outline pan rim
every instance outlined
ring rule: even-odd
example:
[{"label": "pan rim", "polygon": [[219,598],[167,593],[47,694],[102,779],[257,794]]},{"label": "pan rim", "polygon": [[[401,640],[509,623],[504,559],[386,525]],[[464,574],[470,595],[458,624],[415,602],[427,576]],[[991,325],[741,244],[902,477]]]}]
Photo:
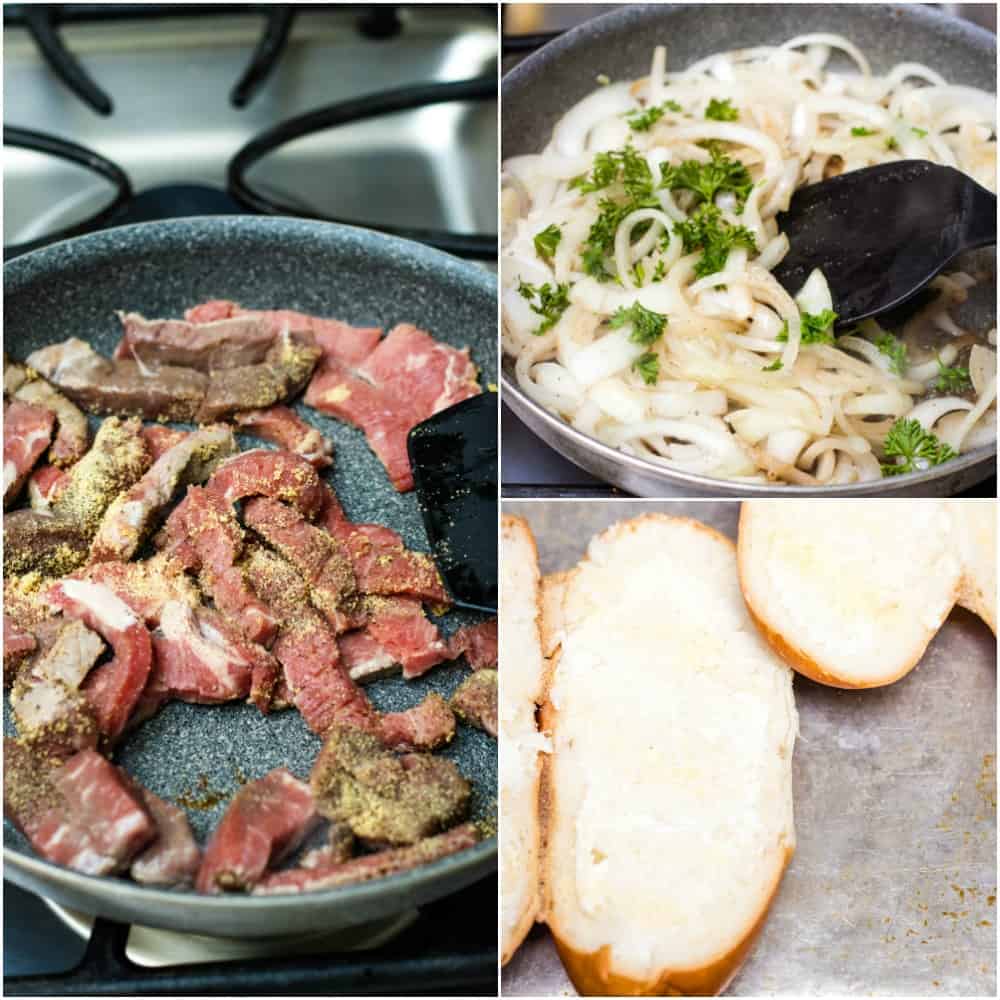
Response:
[{"label": "pan rim", "polygon": [[[545,426],[544,434],[529,425],[528,430],[546,445],[565,455],[558,443],[565,442],[620,474],[631,473],[659,483],[664,489],[673,485],[687,489],[693,496],[784,496],[839,497],[864,496],[890,496],[931,484],[939,479],[996,462],[997,444],[979,447],[930,469],[873,481],[827,486],[801,486],[772,483],[746,483],[667,467],[651,460],[620,451],[583,432],[546,410],[523,392],[507,369],[511,358],[501,351],[500,366],[501,398],[522,422],[527,414],[531,421]],[[502,100],[509,99],[508,90],[524,83],[544,63],[571,55],[579,39],[615,31],[618,24],[638,11],[666,24],[672,15],[687,9],[684,4],[625,4],[574,27],[541,46],[503,75],[501,82]],[[996,53],[996,37],[984,28],[967,21],[960,21],[936,9],[918,4],[881,5],[903,20],[913,21],[932,31],[945,25],[974,44]],[[864,4],[816,4],[830,10],[848,6],[854,12],[866,9]],[[752,13],[754,9],[788,6],[773,4],[736,5]],[[597,474],[607,484],[615,482],[605,474]],[[655,497],[658,493],[644,492],[643,497]],[[581,463],[567,456],[576,466]],[[992,472],[986,469],[983,479]]]},{"label": "pan rim", "polygon": [[[25,287],[47,272],[79,263],[78,251],[85,251],[91,264],[112,256],[120,263],[122,242],[141,243],[147,234],[182,241],[217,239],[227,232],[260,239],[279,233],[285,238],[298,236],[344,248],[375,250],[382,255],[393,254],[397,265],[446,282],[460,282],[482,295],[490,295],[495,310],[498,277],[491,270],[414,241],[357,226],[283,216],[250,215],[195,216],[132,224],[65,239],[4,262],[4,296],[22,294]],[[193,908],[202,915],[267,911],[279,915],[305,906],[321,909],[336,903],[338,909],[408,892],[438,882],[466,876],[465,884],[486,876],[497,868],[497,835],[486,838],[465,850],[411,870],[342,887],[262,896],[236,894],[205,895],[196,892],[155,888],[114,877],[90,875],[60,866],[14,845],[3,844],[4,878],[37,892],[30,883],[32,878],[54,888],[85,894],[98,912],[101,902],[112,899],[116,904]],[[494,337],[488,340],[495,351],[495,312],[491,313]],[[151,912],[151,925],[163,925]]]}]

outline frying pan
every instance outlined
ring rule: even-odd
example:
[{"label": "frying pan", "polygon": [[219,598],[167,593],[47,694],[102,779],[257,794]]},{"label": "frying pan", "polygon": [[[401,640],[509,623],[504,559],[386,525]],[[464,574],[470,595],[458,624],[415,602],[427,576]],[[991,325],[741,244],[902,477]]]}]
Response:
[{"label": "frying pan", "polygon": [[[5,266],[5,351],[19,359],[42,345],[74,336],[89,340],[99,352],[109,355],[120,337],[115,309],[136,310],[148,316],[180,316],[186,306],[212,298],[230,298],[250,308],[286,307],[368,326],[412,322],[454,346],[469,346],[485,387],[496,379],[496,278],[483,269],[418,244],[351,227],[283,218],[216,217],[167,221],[119,228],[60,243],[16,259]],[[12,824],[4,820],[5,878],[80,911],[130,922],[221,937],[269,937],[348,926],[382,917],[451,893],[496,870],[496,836],[451,857],[390,878],[328,891],[271,897],[213,896],[144,887],[120,878],[86,876],[39,859]],[[116,750],[115,761],[155,793],[185,806],[197,837],[203,844],[239,785],[284,764],[300,777],[306,776],[321,744],[294,709],[264,717],[251,705],[198,706],[176,702],[133,731]],[[360,432],[297,403],[299,413],[336,442],[332,483],[352,521],[384,523],[398,530],[410,547],[428,549],[414,494],[397,494]],[[473,816],[490,821],[496,814],[496,742],[480,730],[460,724],[453,744],[443,751],[473,784]],[[365,688],[377,709],[387,711],[409,708],[433,689],[448,697],[468,670],[460,664],[444,664],[418,680],[382,679]],[[485,617],[480,613],[453,611],[440,620],[444,632]],[[8,704],[4,704],[4,731],[12,732]]]},{"label": "frying pan", "polygon": [[[542,151],[556,122],[571,106],[595,89],[597,73],[619,80],[637,78],[647,72],[654,45],[666,44],[669,65],[679,69],[714,52],[782,42],[794,36],[814,32],[836,32],[854,41],[870,60],[875,74],[903,61],[919,61],[942,73],[948,81],[996,92],[996,40],[990,32],[920,5],[821,4],[657,5],[627,5],[588,21],[552,41],[519,63],[502,80],[502,158]],[[504,356],[502,368],[502,399],[534,433],[565,457],[601,479],[640,496],[686,495],[691,496],[858,496],[862,495],[949,496],[966,489],[995,473],[996,445],[973,450],[930,470],[877,481],[819,488],[737,483],[669,468],[619,451],[575,429],[528,398],[517,385],[512,358]],[[960,320],[982,330],[995,322],[995,280],[992,288],[981,287],[982,298],[971,315],[960,315]],[[995,251],[990,252],[991,271],[995,276]]]}]

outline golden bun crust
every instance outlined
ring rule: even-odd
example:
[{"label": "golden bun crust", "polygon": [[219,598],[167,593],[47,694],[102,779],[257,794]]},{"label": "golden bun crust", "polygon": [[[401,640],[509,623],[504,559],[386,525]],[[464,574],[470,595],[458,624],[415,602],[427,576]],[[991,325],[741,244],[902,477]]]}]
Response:
[{"label": "golden bun crust", "polygon": [[608,946],[591,953],[578,952],[561,940],[556,929],[551,928],[560,958],[577,991],[584,996],[716,996],[727,987],[743,964],[764,924],[784,873],[794,852],[792,848],[786,848],[785,858],[772,890],[761,909],[755,922],[735,947],[708,965],[694,969],[663,970],[655,980],[643,982],[619,975],[611,967],[611,954]]}]

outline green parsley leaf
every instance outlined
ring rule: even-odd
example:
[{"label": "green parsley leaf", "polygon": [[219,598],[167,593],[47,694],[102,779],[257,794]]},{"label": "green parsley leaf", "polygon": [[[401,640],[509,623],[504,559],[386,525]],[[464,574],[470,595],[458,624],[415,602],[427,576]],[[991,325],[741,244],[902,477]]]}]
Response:
[{"label": "green parsley leaf", "polygon": [[709,103],[705,112],[705,118],[720,121],[736,121],[739,117],[739,113],[737,109],[732,107],[730,99],[719,100],[712,98]]},{"label": "green parsley leaf", "polygon": [[928,130],[917,127],[911,127],[911,131],[920,138],[925,138],[928,134]]},{"label": "green parsley leaf", "polygon": [[[570,303],[568,295],[569,289],[569,284],[559,284],[554,287],[548,283],[537,287],[519,280],[518,293],[531,304],[532,311],[542,317],[543,321],[532,333],[537,336],[543,334],[556,324]],[[530,301],[537,298],[537,303]]]},{"label": "green parsley leaf", "polygon": [[740,161],[732,159],[715,149],[711,149],[711,160],[707,165],[694,160],[685,161],[676,167],[666,164],[661,165],[661,178],[660,187],[673,190],[684,189],[691,191],[702,201],[711,204],[719,192],[732,192],[737,198],[737,213],[741,212],[752,187],[753,182],[747,169]]},{"label": "green parsley leaf", "polygon": [[878,337],[874,342],[879,351],[890,359],[890,370],[899,375],[904,375],[908,366],[907,352],[906,345],[895,337],[892,333],[886,332]]},{"label": "green parsley leaf", "polygon": [[637,359],[632,366],[640,375],[646,385],[655,385],[659,376],[659,358],[654,352],[646,352]]},{"label": "green parsley leaf", "polygon": [[897,151],[899,147],[896,139],[892,135],[886,139],[885,146],[888,151]]},{"label": "green parsley leaf", "polygon": [[770,372],[774,371],[778,371],[782,369],[783,365],[781,358],[777,357],[771,364],[763,367],[762,370]]},{"label": "green parsley leaf", "polygon": [[856,126],[851,128],[851,132],[852,136],[862,137],[874,135],[876,131],[863,126]]},{"label": "green parsley leaf", "polygon": [[660,259],[657,263],[651,282],[655,283],[656,282],[662,281],[666,274],[666,265],[664,260]]},{"label": "green parsley leaf", "polygon": [[[835,344],[835,338],[832,332],[832,328],[838,316],[831,310],[827,309],[817,314],[801,313],[801,334],[800,341],[802,345],[822,343],[829,344]],[[787,320],[776,338],[777,342],[787,342],[788,338]]]},{"label": "green parsley leaf", "polygon": [[939,372],[932,386],[939,391],[954,394],[959,394],[969,389],[972,385],[968,369],[963,367],[949,367],[944,365],[938,356],[937,361]]},{"label": "green parsley leaf", "polygon": [[633,277],[636,284],[641,287],[644,282],[645,271],[641,261],[636,261],[633,267]]},{"label": "green parsley leaf", "polygon": [[534,240],[534,245],[537,255],[543,259],[551,259],[556,251],[562,236],[561,230],[556,224],[552,224],[547,227],[535,235]]},{"label": "green parsley leaf", "polygon": [[668,100],[659,105],[651,106],[643,110],[638,110],[626,114],[626,119],[631,129],[635,131],[648,131],[663,115],[667,110],[677,113],[682,111],[681,107],[675,100]]},{"label": "green parsley leaf", "polygon": [[613,328],[619,328],[627,323],[631,323],[633,328],[629,336],[629,340],[642,346],[650,346],[661,336],[668,322],[667,316],[649,310],[642,306],[640,302],[635,302],[631,307],[620,307],[612,316],[609,321],[609,325]]},{"label": "green parsley leaf", "polygon": [[712,204],[706,203],[699,206],[687,221],[675,223],[674,230],[682,239],[686,254],[701,248],[703,252],[694,269],[695,275],[700,278],[721,271],[726,265],[730,249],[740,245],[753,252],[757,251],[756,241],[752,233],[745,226],[734,226],[722,219],[719,209]]},{"label": "green parsley leaf", "polygon": [[882,463],[882,472],[884,476],[898,475],[914,471],[923,470],[942,463],[956,456],[953,449],[930,432],[925,431],[918,420],[901,418],[895,422],[886,437],[883,447],[885,457],[901,461]]}]

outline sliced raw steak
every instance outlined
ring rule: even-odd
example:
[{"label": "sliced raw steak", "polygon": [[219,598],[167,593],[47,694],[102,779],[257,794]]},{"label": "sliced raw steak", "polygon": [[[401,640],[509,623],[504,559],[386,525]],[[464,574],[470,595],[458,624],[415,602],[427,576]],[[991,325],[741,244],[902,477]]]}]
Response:
[{"label": "sliced raw steak", "polygon": [[36,377],[20,386],[13,395],[16,400],[46,408],[52,412],[56,420],[57,430],[49,451],[48,460],[58,467],[68,467],[80,459],[87,451],[90,440],[89,427],[86,416],[74,403],[43,379]]},{"label": "sliced raw steak", "polygon": [[268,324],[275,336],[284,329],[311,332],[326,358],[332,358],[350,366],[358,366],[374,349],[381,338],[382,328],[369,328],[355,327],[337,320],[312,316],[291,310],[247,310],[228,300],[213,300],[189,309],[185,315],[190,322],[206,322],[238,317],[256,319]]},{"label": "sliced raw steak", "polygon": [[476,380],[477,370],[466,350],[458,350],[436,341],[429,334],[410,325],[401,325],[394,328],[355,370],[340,361],[326,359],[310,384],[305,399],[306,403],[350,423],[364,431],[369,445],[383,463],[394,486],[401,491],[412,489],[413,483],[406,446],[408,432],[412,427],[443,409],[481,392]]},{"label": "sliced raw steak", "polygon": [[270,874],[261,881],[254,890],[255,894],[268,895],[327,889],[389,876],[424,865],[473,846],[479,840],[474,823],[465,823],[442,834],[426,838],[410,846],[388,849],[348,860],[309,867],[301,867]]},{"label": "sliced raw steak", "polygon": [[187,436],[159,457],[142,477],[128,490],[117,497],[107,510],[91,546],[91,560],[96,562],[110,560],[129,561],[151,532],[156,518],[182,487],[206,481],[221,461],[238,450],[231,429],[223,425],[202,428]]},{"label": "sliced raw steak", "polygon": [[28,494],[31,510],[45,513],[50,512],[52,504],[62,491],[69,481],[68,473],[54,465],[44,464],[35,468],[28,481]]},{"label": "sliced raw steak", "polygon": [[48,409],[15,400],[4,407],[3,448],[4,463],[3,467],[4,509],[8,508],[19,496],[31,472],[51,441],[54,424],[53,414]]},{"label": "sliced raw steak", "polygon": [[314,827],[318,820],[309,786],[298,780],[285,768],[278,768],[264,777],[245,786],[238,791],[207,845],[196,883],[197,890],[206,893],[250,890],[261,878],[269,866],[277,863],[296,848]]},{"label": "sliced raw steak", "polygon": [[370,597],[364,601],[370,618],[367,627],[370,635],[394,660],[402,665],[404,677],[411,678],[419,676],[435,665],[448,658],[448,649],[436,626],[424,615],[420,601],[409,598],[395,597],[390,598]]},{"label": "sliced raw steak", "polygon": [[267,496],[291,504],[307,517],[313,517],[323,504],[325,496],[324,487],[314,468],[302,457],[286,451],[273,451],[265,449],[254,449],[230,458],[219,467],[209,481],[206,488],[230,504],[251,496]]},{"label": "sliced raw steak", "polygon": [[484,668],[476,671],[464,679],[451,698],[450,704],[456,715],[465,722],[482,729],[495,738],[497,734],[498,690],[498,675],[495,669]]},{"label": "sliced raw steak", "polygon": [[5,580],[34,572],[46,577],[60,576],[75,569],[85,561],[89,547],[89,535],[77,521],[32,510],[18,510],[5,515],[3,519],[3,567]]},{"label": "sliced raw steak", "polygon": [[153,462],[157,461],[164,453],[186,438],[191,432],[173,428],[160,424],[146,424],[142,427],[141,434],[149,452]]},{"label": "sliced raw steak", "polygon": [[66,579],[53,585],[48,592],[49,601],[70,617],[76,618],[101,635],[114,651],[113,659],[91,671],[82,688],[95,714],[101,732],[112,743],[119,737],[142,694],[150,674],[152,659],[152,648],[149,632],[134,612],[107,587],[84,580]]},{"label": "sliced raw steak", "polygon": [[233,419],[245,431],[259,438],[276,444],[283,449],[301,456],[318,470],[332,465],[334,448],[333,442],[323,436],[319,430],[304,421],[294,410],[282,405],[275,405],[264,409],[251,410],[236,414]]},{"label": "sliced raw steak", "polygon": [[273,640],[277,629],[277,618],[259,597],[247,579],[245,568],[239,561],[244,548],[243,531],[236,519],[230,501],[210,489],[191,486],[181,504],[177,505],[166,522],[166,532],[170,542],[169,551],[189,568],[201,571],[200,577],[203,589],[212,596],[219,610],[239,623],[244,635],[252,641],[267,645]]},{"label": "sliced raw steak", "polygon": [[136,313],[118,312],[123,328],[123,336],[114,353],[114,359],[137,361],[154,370],[164,364],[192,368],[209,374],[217,370],[259,363],[264,359],[275,338],[275,333],[268,325],[251,318],[226,319],[205,323],[168,319],[149,320]]},{"label": "sliced raw steak", "polygon": [[83,750],[58,767],[51,767],[16,741],[5,739],[4,793],[6,813],[31,842],[40,855],[48,860],[91,875],[104,875],[125,871],[134,856],[155,836],[156,829],[148,814],[117,768],[93,750]]},{"label": "sliced raw steak", "polygon": [[462,627],[451,636],[448,642],[448,657],[454,659],[464,654],[469,666],[474,670],[497,667],[498,655],[498,642],[497,619],[492,619],[481,623]]},{"label": "sliced raw steak", "polygon": [[163,365],[154,373],[136,361],[110,361],[96,353],[89,344],[76,338],[35,351],[27,358],[28,364],[44,375],[85,411],[96,414],[135,415],[152,419],[191,421],[199,411],[210,383],[207,376],[191,368]]},{"label": "sliced raw steak", "polygon": [[401,712],[383,714],[380,718],[380,734],[384,744],[396,750],[433,750],[450,743],[454,736],[456,726],[454,714],[442,697],[435,692],[430,692],[415,706]]},{"label": "sliced raw steak", "polygon": [[201,852],[195,840],[184,811],[174,804],[164,800],[133,782],[133,786],[138,788],[142,803],[156,827],[156,836],[152,843],[135,857],[129,870],[132,878],[137,882],[151,885],[185,887],[192,884],[201,865]]},{"label": "sliced raw steak", "polygon": [[411,753],[400,756],[385,749],[377,738],[352,726],[338,724],[332,727],[311,772],[310,781],[318,812],[336,822],[348,823],[357,837],[372,844],[412,844],[461,820],[467,811],[471,789],[452,761],[429,754]]}]

